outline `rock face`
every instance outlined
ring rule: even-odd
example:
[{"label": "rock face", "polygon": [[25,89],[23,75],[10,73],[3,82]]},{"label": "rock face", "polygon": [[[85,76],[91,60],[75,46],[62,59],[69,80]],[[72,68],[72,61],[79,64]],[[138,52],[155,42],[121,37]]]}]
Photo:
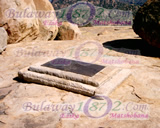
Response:
[{"label": "rock face", "polygon": [[160,1],[158,0],[148,0],[138,11],[135,17],[134,21],[133,28],[136,34],[137,34],[142,38],[148,42],[150,44],[159,48],[160,48],[160,34],[159,36],[160,32]]},{"label": "rock face", "polygon": [[0,27],[4,27],[8,33],[9,36],[8,43],[16,43],[22,41],[30,41],[34,39],[45,40],[53,40],[56,36],[58,31],[58,27],[55,23],[55,25],[46,25],[45,22],[49,21],[53,20],[51,21],[57,22],[57,18],[56,17],[55,12],[51,4],[48,0],[40,0],[42,1],[36,0],[11,0],[5,1],[7,0],[1,0],[0,3],[0,19],[1,19],[0,23]]},{"label": "rock face", "polygon": [[7,45],[8,35],[6,31],[3,27],[0,27],[0,53],[2,53],[4,49],[5,49]]},{"label": "rock face", "polygon": [[79,38],[79,37],[81,34],[81,33],[77,25],[75,24],[74,24],[67,22],[62,22],[62,25],[59,27],[58,32],[56,39],[59,40],[71,40]]}]

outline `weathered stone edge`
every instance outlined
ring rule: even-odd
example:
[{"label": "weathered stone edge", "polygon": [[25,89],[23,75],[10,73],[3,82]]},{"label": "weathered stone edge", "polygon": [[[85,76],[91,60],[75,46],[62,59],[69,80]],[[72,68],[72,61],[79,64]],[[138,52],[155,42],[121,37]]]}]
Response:
[{"label": "weathered stone edge", "polygon": [[92,77],[88,77],[86,76],[73,73],[63,71],[55,69],[53,69],[49,68],[36,65],[37,66],[33,66],[29,67],[29,70],[35,72],[46,74],[48,74],[54,76],[55,76],[69,80],[70,80],[83,83],[86,84],[87,84],[97,87],[99,86],[99,83],[93,80]]},{"label": "weathered stone edge", "polygon": [[97,88],[96,93],[97,94],[108,96],[113,90],[117,87],[126,79],[131,75],[131,73],[130,69],[121,69],[123,70],[119,70],[112,78],[108,79],[103,83],[105,84],[103,84]]},{"label": "weathered stone edge", "polygon": [[22,70],[18,72],[18,76],[22,79],[28,82],[38,83],[41,84],[55,87],[69,91],[75,92],[81,94],[89,96],[94,96],[95,94],[95,90],[96,88],[92,86],[87,85],[80,83],[68,80],[67,80],[53,76],[51,76],[46,74],[42,74],[34,72],[28,71],[25,69],[26,70]]}]

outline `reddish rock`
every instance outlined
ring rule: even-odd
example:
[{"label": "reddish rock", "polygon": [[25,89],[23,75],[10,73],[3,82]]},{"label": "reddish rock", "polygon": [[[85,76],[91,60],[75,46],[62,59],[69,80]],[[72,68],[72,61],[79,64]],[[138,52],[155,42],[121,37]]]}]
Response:
[{"label": "reddish rock", "polygon": [[150,45],[160,48],[160,7],[159,9],[160,5],[160,1],[158,0],[148,0],[138,11],[135,17],[134,21],[133,28],[136,34],[137,34],[143,39],[149,43]]}]

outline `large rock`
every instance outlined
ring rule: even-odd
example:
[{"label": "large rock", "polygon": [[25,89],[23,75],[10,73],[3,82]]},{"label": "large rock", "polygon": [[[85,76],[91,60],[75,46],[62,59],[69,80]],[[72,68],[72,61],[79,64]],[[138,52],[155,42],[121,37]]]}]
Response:
[{"label": "large rock", "polygon": [[2,53],[4,49],[5,49],[7,45],[8,35],[6,31],[3,27],[0,27],[0,53]]},{"label": "large rock", "polygon": [[79,37],[81,34],[80,29],[79,31],[78,25],[70,23],[71,22],[62,22],[62,25],[59,27],[58,32],[56,39],[59,40],[71,40],[79,38]]},{"label": "large rock", "polygon": [[57,24],[51,25],[47,25],[44,23],[51,20],[56,23],[57,21],[56,15],[52,5],[51,4],[48,0],[14,0],[1,0],[0,3],[0,17],[1,21],[0,22],[0,26],[6,27],[5,28],[8,33],[9,37],[8,43],[16,43],[22,41],[30,41],[34,39],[45,40],[53,40],[56,36],[58,31],[58,27]]},{"label": "large rock", "polygon": [[148,0],[138,11],[135,17],[134,21],[133,28],[136,34],[137,34],[142,38],[148,42],[150,44],[159,48],[160,48],[160,7],[159,9],[160,5],[160,1],[158,0]]}]

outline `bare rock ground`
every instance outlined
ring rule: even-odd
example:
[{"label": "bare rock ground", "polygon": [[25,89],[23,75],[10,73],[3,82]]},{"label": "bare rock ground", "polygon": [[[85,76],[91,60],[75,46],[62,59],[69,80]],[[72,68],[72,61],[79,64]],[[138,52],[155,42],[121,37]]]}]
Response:
[{"label": "bare rock ground", "polygon": [[[3,128],[82,128],[80,127],[87,128],[90,126],[94,128],[118,128],[116,127],[125,128],[159,128],[160,126],[159,120],[160,120],[160,75],[160,59],[156,56],[159,56],[158,52],[147,51],[143,50],[148,47],[143,46],[143,42],[133,31],[130,27],[116,27],[92,27],[80,28],[82,34],[80,39],[65,41],[42,41],[28,42],[8,45],[6,50],[0,56],[0,94],[0,127]],[[81,45],[88,40],[93,40],[98,42],[103,48],[103,53],[99,59],[95,63],[107,66],[114,66],[129,69],[132,71],[132,75],[110,94],[109,97],[124,102],[132,102],[144,104],[148,104],[150,108],[149,111],[149,119],[145,120],[110,120],[108,115],[102,118],[96,119],[88,117],[82,112],[80,114],[80,118],[77,120],[71,119],[73,120],[60,119],[59,112],[47,111],[24,111],[24,105],[27,101],[33,104],[45,102],[49,102],[55,104],[74,103],[84,101],[88,99],[88,97],[70,92],[51,87],[49,87],[31,83],[25,83],[24,81],[20,81],[17,77],[17,72],[21,69],[41,61],[47,61],[57,57],[55,56],[75,59],[75,50],[80,49],[86,51],[97,49],[100,45],[91,44]],[[95,54],[89,53],[85,55],[81,54],[81,60],[91,62],[95,59]],[[108,62],[105,60],[114,59],[119,59],[124,60],[128,60],[121,64]],[[127,52],[120,48],[125,45],[126,49],[128,45],[132,47],[129,55],[125,53]],[[109,44],[114,45],[114,48],[107,48]],[[138,49],[136,53],[132,54],[134,49]],[[134,60],[137,63],[130,63]],[[99,36],[98,33],[104,33]],[[44,53],[37,53],[40,51]]]}]

